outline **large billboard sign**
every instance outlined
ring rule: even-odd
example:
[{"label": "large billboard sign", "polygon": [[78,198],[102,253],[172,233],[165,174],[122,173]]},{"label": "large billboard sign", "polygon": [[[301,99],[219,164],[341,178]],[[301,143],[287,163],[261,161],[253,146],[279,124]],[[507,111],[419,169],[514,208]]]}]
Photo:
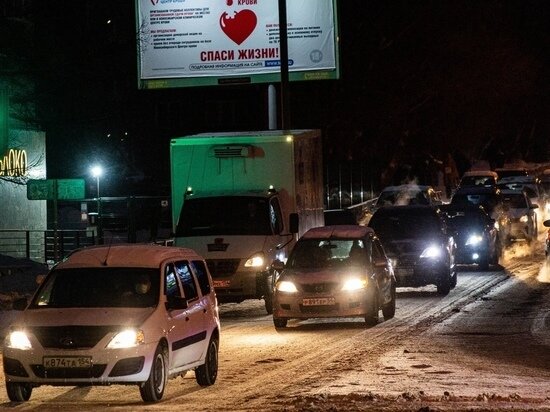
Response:
[{"label": "large billboard sign", "polygon": [[[136,0],[136,18],[139,41],[138,58],[139,87],[143,89],[181,87],[241,83],[279,82],[280,77],[279,18],[278,0]],[[288,68],[290,81],[305,80],[337,79],[339,75],[338,62],[336,0],[286,0],[287,18]]]}]

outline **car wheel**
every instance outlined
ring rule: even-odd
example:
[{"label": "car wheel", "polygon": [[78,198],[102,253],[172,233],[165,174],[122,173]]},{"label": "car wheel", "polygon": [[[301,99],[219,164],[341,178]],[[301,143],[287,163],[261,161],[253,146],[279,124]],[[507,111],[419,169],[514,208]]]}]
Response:
[{"label": "car wheel", "polygon": [[274,325],[276,329],[285,328],[286,328],[288,320],[284,318],[275,318],[274,316],[273,321]]},{"label": "car wheel", "polygon": [[149,377],[147,381],[140,385],[140,394],[144,402],[157,402],[162,398],[168,378],[167,369],[168,360],[165,348],[161,345],[159,345],[156,350],[154,356]]},{"label": "car wheel", "polygon": [[209,344],[205,359],[205,363],[197,368],[195,371],[196,379],[197,383],[201,386],[209,386],[214,384],[216,380],[218,371],[218,341],[216,338],[212,337]]},{"label": "car wheel", "polygon": [[391,288],[391,298],[390,302],[387,303],[383,305],[382,310],[384,320],[388,320],[394,317],[395,316],[396,304],[396,288],[394,284]]},{"label": "car wheel", "polygon": [[487,271],[489,268],[489,259],[487,256],[483,256],[480,261],[478,265],[479,269],[482,271]]},{"label": "car wheel", "polygon": [[373,326],[377,324],[378,323],[379,311],[379,307],[378,300],[375,295],[373,297],[368,299],[366,303],[365,323],[369,326]]},{"label": "car wheel", "polygon": [[6,388],[8,396],[11,401],[17,402],[21,402],[28,401],[32,393],[32,388],[31,384],[27,383],[13,382],[6,382]]},{"label": "car wheel", "polygon": [[274,283],[275,277],[274,273],[272,273],[267,276],[266,281],[266,287],[264,296],[265,308],[268,314],[272,315],[273,311],[273,297]]},{"label": "car wheel", "polygon": [[437,293],[440,295],[446,295],[450,292],[451,288],[451,277],[449,273],[445,273],[440,279],[438,284],[437,285]]}]

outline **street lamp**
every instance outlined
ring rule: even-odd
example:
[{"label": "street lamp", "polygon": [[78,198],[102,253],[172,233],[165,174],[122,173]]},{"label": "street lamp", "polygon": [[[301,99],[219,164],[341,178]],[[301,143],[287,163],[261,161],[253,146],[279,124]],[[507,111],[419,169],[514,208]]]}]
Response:
[{"label": "street lamp", "polygon": [[92,176],[96,178],[96,182],[97,196],[95,197],[99,198],[99,192],[100,194],[99,185],[99,179],[102,175],[103,174],[103,170],[101,166],[97,165],[95,167],[94,165],[91,169]]},{"label": "street lamp", "polygon": [[103,174],[103,170],[101,166],[97,165],[91,168],[92,176],[96,178],[96,185],[97,193],[96,191],[97,213],[97,225],[98,243],[103,245],[103,231],[101,217],[101,205],[99,185],[99,177]]}]

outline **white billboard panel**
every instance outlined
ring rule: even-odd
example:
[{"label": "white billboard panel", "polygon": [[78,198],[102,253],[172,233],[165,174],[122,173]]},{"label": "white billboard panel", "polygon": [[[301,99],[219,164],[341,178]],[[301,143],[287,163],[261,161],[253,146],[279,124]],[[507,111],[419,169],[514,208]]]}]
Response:
[{"label": "white billboard panel", "polygon": [[[139,56],[140,88],[178,87],[233,82],[269,82],[278,80],[280,71],[278,0],[137,0],[137,20],[140,43]],[[288,66],[290,80],[338,78],[337,34],[335,0],[292,0],[286,2],[287,12]]]}]

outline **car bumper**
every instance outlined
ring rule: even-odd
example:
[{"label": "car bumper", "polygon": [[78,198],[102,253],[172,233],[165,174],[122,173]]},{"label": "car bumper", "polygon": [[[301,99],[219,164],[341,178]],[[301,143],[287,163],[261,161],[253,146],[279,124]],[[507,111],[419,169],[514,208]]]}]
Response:
[{"label": "car bumper", "polygon": [[450,276],[450,268],[446,263],[439,261],[420,260],[413,263],[409,261],[400,263],[398,262],[395,268],[395,273],[398,287],[412,287],[423,286],[431,284],[438,284],[444,276]]},{"label": "car bumper", "polygon": [[[124,384],[140,383],[148,379],[157,343],[151,343],[132,348],[95,351],[82,349],[76,350],[21,350],[9,348],[3,348],[3,362],[6,381],[30,383],[35,386],[46,384],[50,385],[69,386],[82,384],[95,385]],[[73,366],[55,367],[44,367],[44,357],[54,357],[74,360]],[[75,367],[78,360],[84,358],[91,359],[88,367]]]},{"label": "car bumper", "polygon": [[274,306],[273,316],[280,318],[294,318],[301,319],[331,317],[362,317],[367,313],[368,303],[372,301],[374,293],[371,289],[349,292],[341,292],[329,294],[316,294],[290,293],[276,292],[274,295]]}]

